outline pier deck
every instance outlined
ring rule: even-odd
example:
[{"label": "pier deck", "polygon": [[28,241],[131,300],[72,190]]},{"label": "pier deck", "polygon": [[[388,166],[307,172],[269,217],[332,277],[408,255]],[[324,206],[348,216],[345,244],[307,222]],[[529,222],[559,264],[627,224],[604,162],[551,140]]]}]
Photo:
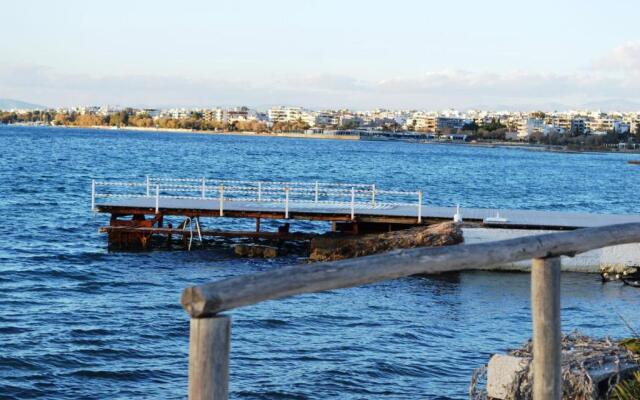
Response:
[{"label": "pier deck", "polygon": [[[631,222],[640,222],[640,215],[599,214],[589,213],[546,211],[469,208],[462,208],[460,213],[465,221],[480,223],[486,226],[531,229],[573,229]],[[352,221],[350,205],[336,205],[289,202],[287,218],[282,204],[274,202],[234,201],[228,200],[224,204],[222,217],[288,219],[327,221]],[[355,205],[354,210],[354,219],[361,222],[382,223],[417,224],[418,213],[417,206],[380,204],[375,206]],[[159,212],[164,215],[183,215],[207,217],[220,217],[220,208],[217,200],[207,199],[181,199],[161,198],[159,202]],[[120,214],[155,214],[155,198],[140,197],[96,203],[96,210],[103,213]],[[421,210],[423,222],[451,220],[456,212],[456,207],[442,207],[423,205]],[[493,222],[484,220],[498,215],[506,221]]]}]

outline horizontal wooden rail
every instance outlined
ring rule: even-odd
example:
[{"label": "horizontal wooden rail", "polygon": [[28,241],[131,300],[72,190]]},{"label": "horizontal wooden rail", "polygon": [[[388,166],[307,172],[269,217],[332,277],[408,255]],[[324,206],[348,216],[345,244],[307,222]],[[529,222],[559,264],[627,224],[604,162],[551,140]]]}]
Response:
[{"label": "horizontal wooden rail", "polygon": [[546,258],[564,255],[573,255],[594,249],[627,243],[640,242],[640,222],[589,228],[568,232],[539,235],[486,243],[432,248],[416,248],[334,262],[285,267],[266,272],[229,278],[212,283],[187,288],[182,292],[181,304],[191,316],[197,318],[212,316],[220,312],[269,300],[300,294],[349,287],[418,274],[478,269],[497,264],[535,258]]}]

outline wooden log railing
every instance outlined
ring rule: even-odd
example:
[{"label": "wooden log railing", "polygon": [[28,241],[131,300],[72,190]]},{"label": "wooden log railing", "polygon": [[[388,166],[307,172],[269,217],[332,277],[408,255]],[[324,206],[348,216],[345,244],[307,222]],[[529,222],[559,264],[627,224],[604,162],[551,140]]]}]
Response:
[{"label": "wooden log railing", "polygon": [[560,399],[562,394],[560,371],[560,256],[568,256],[608,246],[640,242],[640,222],[584,229],[568,232],[546,234],[486,243],[432,248],[416,248],[327,263],[286,267],[271,271],[225,279],[211,283],[187,288],[183,291],[181,303],[191,317],[189,376],[189,399],[227,399],[230,336],[230,319],[220,312],[269,300],[301,294],[355,286],[413,275],[482,269],[498,264],[533,259],[531,284],[533,339],[534,400]]}]

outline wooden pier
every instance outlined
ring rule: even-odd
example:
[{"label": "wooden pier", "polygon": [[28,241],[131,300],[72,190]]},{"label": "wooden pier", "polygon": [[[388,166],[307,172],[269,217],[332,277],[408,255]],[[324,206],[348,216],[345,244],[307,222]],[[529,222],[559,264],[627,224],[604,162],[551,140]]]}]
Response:
[{"label": "wooden pier", "polygon": [[[623,215],[544,211],[446,207],[430,205],[422,190],[385,190],[371,184],[299,182],[236,181],[202,178],[174,179],[149,177],[137,182],[107,181],[93,181],[91,201],[93,211],[111,214],[110,225],[102,228],[102,232],[108,233],[110,245],[116,248],[148,248],[152,235],[178,235],[189,238],[206,236],[284,239],[308,238],[310,234],[289,232],[287,221],[298,220],[331,222],[332,229],[355,233],[384,232],[424,224],[430,224],[455,219],[490,228],[568,230],[625,223],[640,222],[640,215]],[[247,218],[256,220],[256,231],[224,231],[217,229],[201,229],[200,223],[202,218]],[[261,232],[261,219],[280,220],[284,225],[276,232]],[[175,228],[164,224],[165,217],[180,217],[184,220]]]}]

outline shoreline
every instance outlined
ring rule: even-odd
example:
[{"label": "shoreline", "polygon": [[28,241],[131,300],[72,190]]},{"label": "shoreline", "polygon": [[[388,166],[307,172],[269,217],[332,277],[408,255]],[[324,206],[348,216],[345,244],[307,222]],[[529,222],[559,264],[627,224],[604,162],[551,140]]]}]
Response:
[{"label": "shoreline", "polygon": [[[259,137],[279,137],[292,138],[315,139],[326,139],[347,140],[356,141],[361,138],[353,136],[305,133],[285,132],[266,132],[244,131],[223,131],[201,130],[194,130],[179,128],[134,127],[126,127],[89,126],[55,125],[45,127],[60,128],[83,129],[89,129],[111,131],[132,131],[152,133],[171,133],[186,134],[205,135]],[[32,126],[30,125],[19,125],[22,126]]]},{"label": "shoreline", "polygon": [[[195,130],[179,128],[135,127],[131,126],[121,127],[102,126],[44,125],[26,124],[19,123],[15,124],[7,124],[7,126],[37,127],[81,129],[89,129],[111,131],[131,131],[153,133],[169,133],[229,136],[258,137],[281,137],[286,138],[338,140],[357,141],[376,141],[359,136],[290,132],[266,132],[244,131],[227,131]],[[455,145],[486,148],[497,148],[556,153],[579,154],[591,153],[608,154],[639,154],[640,150],[635,150],[581,149],[568,149],[561,146],[555,147],[549,145],[520,142],[516,143],[506,142],[478,142],[474,143],[468,142],[440,141],[436,140],[424,141],[405,139],[390,138],[383,141],[404,142],[431,145]]]}]

